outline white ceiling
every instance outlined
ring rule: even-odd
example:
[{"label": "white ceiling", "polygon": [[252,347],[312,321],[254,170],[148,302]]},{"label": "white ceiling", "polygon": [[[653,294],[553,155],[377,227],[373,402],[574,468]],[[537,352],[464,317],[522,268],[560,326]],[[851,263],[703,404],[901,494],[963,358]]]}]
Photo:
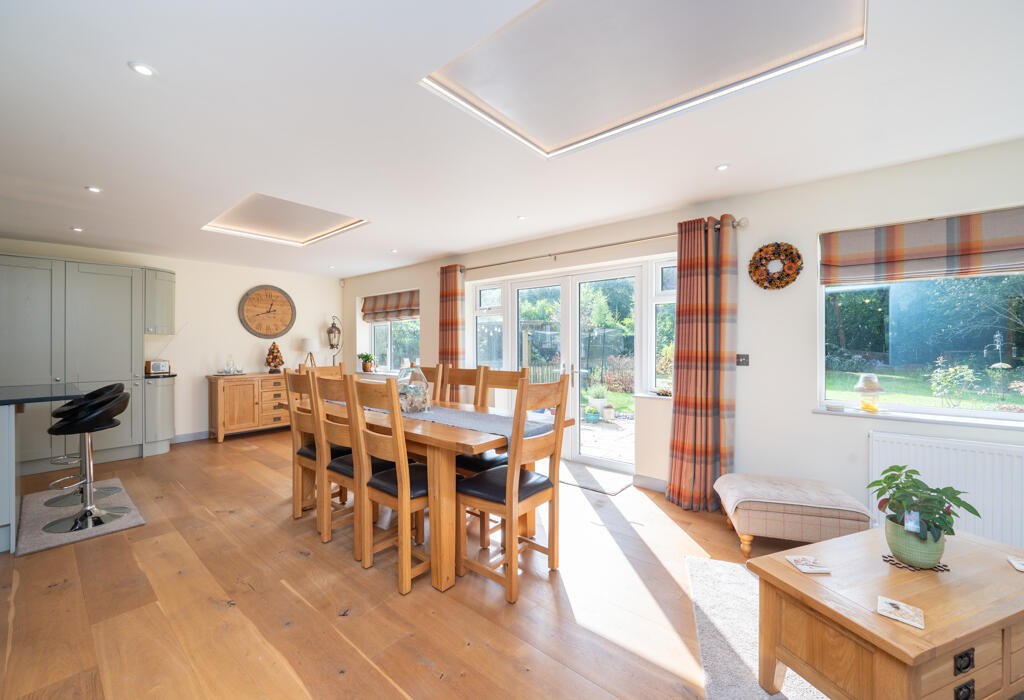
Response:
[{"label": "white ceiling", "polygon": [[[1024,136],[1024,45],[1020,43],[1024,4],[1015,0],[969,3],[958,0],[873,1],[869,4],[867,47],[570,154],[546,161],[491,125],[418,85],[419,81],[528,9],[529,1],[452,2],[218,1],[72,3],[61,0],[0,2],[0,235],[347,276],[679,207],[691,202],[903,162]],[[203,232],[199,228],[253,191],[371,220],[369,225],[302,249]],[[158,76],[145,80],[124,66],[129,59],[153,64]],[[105,189],[96,196],[83,189],[92,183]],[[720,162],[732,163],[724,174],[714,170]]]},{"label": "white ceiling", "polygon": [[539,3],[429,77],[524,136],[547,152],[668,106],[694,98],[864,36],[865,0],[731,0],[725,3],[702,0],[559,0]]}]

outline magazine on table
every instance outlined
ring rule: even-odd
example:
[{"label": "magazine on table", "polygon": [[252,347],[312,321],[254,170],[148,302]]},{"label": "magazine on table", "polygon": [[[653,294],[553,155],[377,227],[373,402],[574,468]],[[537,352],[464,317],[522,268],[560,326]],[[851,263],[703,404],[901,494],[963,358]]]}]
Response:
[{"label": "magazine on table", "polygon": [[785,558],[799,570],[804,573],[809,574],[830,574],[831,570],[825,566],[815,557],[807,555],[787,555]]}]

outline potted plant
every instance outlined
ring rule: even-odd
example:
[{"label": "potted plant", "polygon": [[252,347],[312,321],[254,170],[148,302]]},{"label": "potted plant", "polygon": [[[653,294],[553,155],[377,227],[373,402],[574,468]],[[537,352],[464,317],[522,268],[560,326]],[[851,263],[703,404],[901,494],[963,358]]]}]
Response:
[{"label": "potted plant", "polygon": [[887,514],[885,520],[885,537],[893,556],[904,563],[923,569],[932,568],[940,563],[945,545],[945,535],[954,535],[954,519],[959,517],[958,507],[980,518],[978,511],[959,497],[965,493],[952,487],[932,488],[919,478],[920,472],[905,465],[892,465],[882,472],[881,479],[871,482],[868,486],[879,499],[878,506],[880,511]]},{"label": "potted plant", "polygon": [[585,422],[590,423],[597,423],[599,420],[599,413],[597,409],[592,406],[588,406],[585,410],[584,416]]},{"label": "potted plant", "polygon": [[613,421],[615,417],[615,407],[609,403],[600,409],[600,414],[601,420],[608,421]]},{"label": "potted plant", "polygon": [[602,384],[596,384],[587,389],[588,402],[589,406],[599,410],[608,405],[606,398],[607,396],[607,387]]},{"label": "potted plant", "polygon": [[371,372],[373,367],[374,357],[372,353],[358,353],[357,358],[362,362],[362,372]]}]

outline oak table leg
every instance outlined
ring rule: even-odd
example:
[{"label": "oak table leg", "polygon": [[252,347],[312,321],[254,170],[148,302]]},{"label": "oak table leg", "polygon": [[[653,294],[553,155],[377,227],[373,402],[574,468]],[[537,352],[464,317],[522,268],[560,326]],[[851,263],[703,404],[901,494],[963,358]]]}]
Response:
[{"label": "oak table leg", "polygon": [[430,446],[427,452],[428,478],[429,482],[428,503],[430,522],[430,568],[432,585],[438,590],[445,591],[455,583],[455,536],[456,532],[455,473],[455,453],[441,448]]},{"label": "oak table leg", "polygon": [[759,684],[770,696],[780,692],[787,667],[778,660],[776,649],[780,634],[780,600],[778,592],[761,578],[759,585]]}]

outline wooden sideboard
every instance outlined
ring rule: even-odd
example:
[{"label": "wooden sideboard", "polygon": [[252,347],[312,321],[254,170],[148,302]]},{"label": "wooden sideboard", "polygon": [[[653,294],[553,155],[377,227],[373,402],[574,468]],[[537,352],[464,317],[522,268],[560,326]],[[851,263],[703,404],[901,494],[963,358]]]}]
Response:
[{"label": "wooden sideboard", "polygon": [[221,443],[226,435],[286,426],[290,425],[284,375],[261,373],[238,375],[208,375],[209,395],[209,425],[210,437]]}]

